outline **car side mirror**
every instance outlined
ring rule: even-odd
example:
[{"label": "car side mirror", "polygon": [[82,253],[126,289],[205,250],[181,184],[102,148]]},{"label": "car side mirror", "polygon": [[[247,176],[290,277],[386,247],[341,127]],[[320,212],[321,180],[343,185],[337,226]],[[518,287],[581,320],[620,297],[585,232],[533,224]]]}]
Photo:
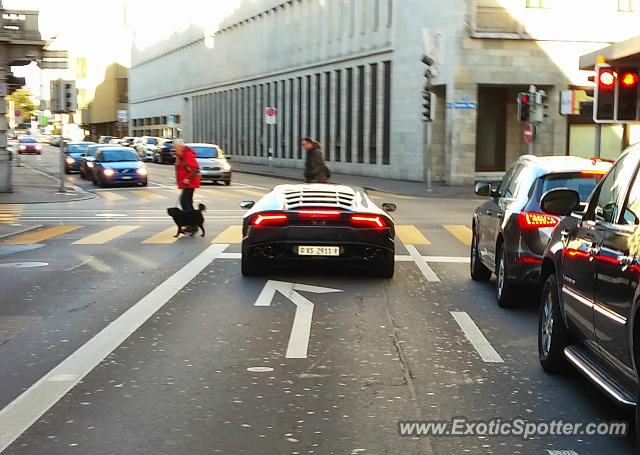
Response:
[{"label": "car side mirror", "polygon": [[487,182],[478,182],[475,186],[475,194],[482,197],[488,197],[493,195],[494,193],[491,183]]},{"label": "car side mirror", "polygon": [[248,201],[241,201],[240,203],[240,207],[245,210],[248,210],[254,207],[255,203],[255,201],[251,201],[247,200]]},{"label": "car side mirror", "polygon": [[394,212],[397,210],[397,205],[393,203],[383,203],[382,206],[382,208],[384,211],[389,213]]},{"label": "car side mirror", "polygon": [[541,201],[541,209],[548,214],[562,216],[569,216],[576,210],[580,208],[580,196],[578,192],[567,188],[552,189],[543,195]]}]

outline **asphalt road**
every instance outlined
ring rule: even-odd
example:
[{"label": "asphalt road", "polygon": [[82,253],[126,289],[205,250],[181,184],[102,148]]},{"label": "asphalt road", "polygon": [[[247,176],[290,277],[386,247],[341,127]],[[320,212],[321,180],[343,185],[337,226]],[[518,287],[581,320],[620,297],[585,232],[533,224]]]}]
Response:
[{"label": "asphalt road", "polygon": [[[242,214],[237,202],[258,197],[281,180],[236,174],[231,188],[213,184],[198,191],[196,199],[207,204],[206,236],[174,240],[172,224],[164,212],[177,198],[171,166],[150,165],[149,187],[95,189],[75,175],[68,182],[97,193],[94,199],[60,204],[43,204],[20,207],[16,222],[43,226],[24,234],[0,240],[0,446],[8,454],[487,454],[633,454],[633,439],[604,436],[437,436],[417,438],[398,436],[398,421],[467,419],[522,418],[532,421],[594,422],[631,419],[579,375],[551,376],[540,370],[536,349],[537,303],[534,293],[523,294],[521,307],[504,311],[495,304],[494,284],[473,283],[468,272],[470,214],[478,201],[410,198],[376,194],[374,200],[398,203],[397,272],[392,280],[371,279],[348,271],[286,270],[261,278],[243,278],[240,273],[238,228]],[[43,169],[55,167],[54,149],[47,148],[43,157],[24,157],[26,163]]]}]

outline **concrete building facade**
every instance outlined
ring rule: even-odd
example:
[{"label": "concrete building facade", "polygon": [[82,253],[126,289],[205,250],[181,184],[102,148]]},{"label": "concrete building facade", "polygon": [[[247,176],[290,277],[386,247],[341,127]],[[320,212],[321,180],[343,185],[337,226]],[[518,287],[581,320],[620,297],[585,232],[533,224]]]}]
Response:
[{"label": "concrete building facade", "polygon": [[[312,136],[322,141],[327,159],[333,171],[419,181],[425,178],[427,160],[421,111],[424,65],[419,61],[426,48],[435,60],[434,81],[437,98],[432,133],[432,169],[435,178],[450,184],[467,184],[487,173],[500,172],[528,149],[522,138],[522,126],[516,119],[516,95],[533,84],[547,92],[548,116],[538,130],[533,153],[593,155],[593,124],[577,115],[563,116],[559,113],[560,91],[586,87],[588,73],[578,69],[579,56],[635,35],[633,26],[640,16],[631,0],[453,0],[445,2],[418,0],[238,0],[237,8],[223,20],[214,34],[193,27],[145,49],[133,48],[129,91],[132,134],[180,134],[187,140],[216,142],[241,162],[268,162],[270,155],[275,165],[302,167],[303,158],[299,143],[301,137]],[[630,136],[624,127],[614,125],[605,128],[603,140],[607,156],[617,154]],[[277,124],[267,125],[263,114],[266,107],[277,108]]]}]

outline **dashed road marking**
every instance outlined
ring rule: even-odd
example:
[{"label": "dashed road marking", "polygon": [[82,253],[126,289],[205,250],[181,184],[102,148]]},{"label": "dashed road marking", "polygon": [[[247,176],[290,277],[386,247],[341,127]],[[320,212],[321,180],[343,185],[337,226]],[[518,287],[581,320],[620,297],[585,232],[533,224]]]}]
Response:
[{"label": "dashed road marking", "polygon": [[114,226],[76,241],[72,244],[85,245],[97,245],[104,244],[108,242],[124,235],[137,229],[142,226]]},{"label": "dashed road marking", "polygon": [[422,233],[415,225],[396,225],[396,235],[404,244],[417,245],[430,245],[431,243]]},{"label": "dashed road marking", "polygon": [[443,227],[459,240],[466,245],[469,246],[471,245],[472,236],[472,232],[470,228],[466,226],[462,225],[443,225]]},{"label": "dashed road marking", "polygon": [[52,238],[80,229],[80,226],[63,225],[61,226],[55,226],[28,232],[24,234],[2,241],[1,243],[14,245],[35,244],[43,241]]},{"label": "dashed road marking", "polygon": [[216,244],[236,244],[241,243],[242,239],[242,226],[229,226],[216,237],[211,243]]},{"label": "dashed road marking", "polygon": [[178,237],[174,237],[177,231],[177,227],[173,226],[162,231],[148,238],[141,243],[146,244],[168,244],[175,243]]},{"label": "dashed road marking", "polygon": [[495,350],[469,315],[465,312],[451,312],[451,314],[461,328],[469,342],[473,345],[483,361],[490,363],[500,363],[504,362],[500,355]]},{"label": "dashed road marking", "polygon": [[108,201],[114,201],[123,200],[127,199],[127,198],[121,195],[111,191],[103,191],[96,194]]}]

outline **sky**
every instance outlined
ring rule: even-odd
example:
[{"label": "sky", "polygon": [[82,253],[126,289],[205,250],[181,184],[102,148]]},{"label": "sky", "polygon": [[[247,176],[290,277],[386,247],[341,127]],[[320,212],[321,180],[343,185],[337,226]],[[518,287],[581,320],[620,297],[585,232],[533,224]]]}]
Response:
[{"label": "sky", "polygon": [[[148,0],[1,0],[5,9],[27,9],[39,11],[39,28],[43,39],[57,38],[52,49],[70,49],[76,54],[89,54],[94,53],[103,59],[106,54],[125,66],[130,66],[130,38],[135,37],[136,48],[144,49],[171,36],[174,32],[185,29],[193,25],[203,30],[204,36],[211,36],[217,30],[221,20],[237,8],[241,0]],[[41,84],[48,88],[48,79],[66,76],[58,72],[46,70],[41,82],[40,71],[34,63],[28,66],[14,69],[14,74],[27,78],[27,87],[38,97]],[[127,30],[114,33],[113,23],[122,23],[126,17]]]}]

